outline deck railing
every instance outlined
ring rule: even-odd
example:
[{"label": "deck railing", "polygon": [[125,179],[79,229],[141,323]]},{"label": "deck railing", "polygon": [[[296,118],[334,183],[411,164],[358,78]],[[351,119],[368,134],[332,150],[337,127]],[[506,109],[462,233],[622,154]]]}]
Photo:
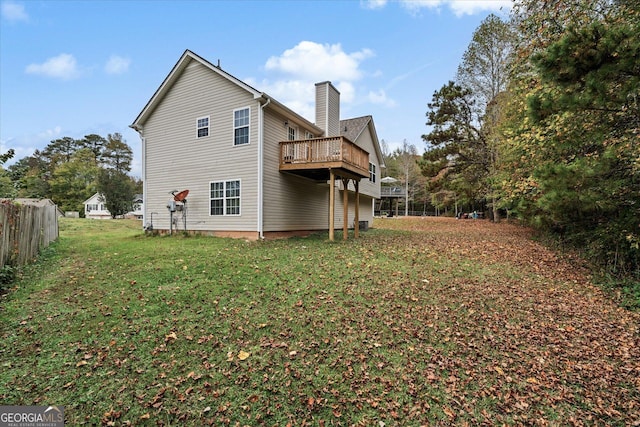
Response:
[{"label": "deck railing", "polygon": [[381,197],[404,197],[405,195],[405,190],[403,187],[397,186],[392,187],[382,186],[381,189]]},{"label": "deck railing", "polygon": [[359,169],[368,173],[369,163],[369,153],[343,137],[329,137],[327,138],[318,138],[305,140],[285,141],[280,142],[280,164],[283,165],[303,164],[308,166],[315,164],[320,168],[329,167],[334,163],[341,162]]}]

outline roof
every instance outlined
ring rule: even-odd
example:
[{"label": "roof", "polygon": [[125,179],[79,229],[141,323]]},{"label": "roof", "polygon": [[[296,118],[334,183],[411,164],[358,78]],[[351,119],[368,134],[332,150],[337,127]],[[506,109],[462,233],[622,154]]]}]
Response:
[{"label": "roof", "polygon": [[[324,130],[267,94],[256,89],[225,71],[219,65],[215,65],[191,51],[187,48],[162,83],[130,126],[141,133],[144,124],[166,94],[191,62],[197,61],[212,71],[249,92],[266,107],[272,109],[280,114],[313,130],[319,134],[323,134]],[[341,135],[352,141],[357,139],[367,126],[369,126],[374,142],[377,157],[381,161],[380,166],[384,167],[384,161],[372,116],[369,115],[340,121]]]},{"label": "roof", "polygon": [[373,117],[370,115],[360,117],[342,120],[340,122],[340,134],[352,142],[355,142],[364,130],[369,127],[373,138],[377,157],[381,162],[380,166],[384,168],[384,158],[380,149],[380,145],[373,121]]},{"label": "roof", "polygon": [[358,137],[364,130],[367,126],[369,122],[372,118],[371,116],[363,116],[363,117],[341,120],[340,123],[341,136],[345,137],[351,141],[355,141]]},{"label": "roof", "polygon": [[193,61],[198,62],[217,74],[242,88],[253,95],[254,99],[259,100],[266,105],[282,114],[315,130],[319,133],[323,131],[314,124],[265,93],[261,92],[225,71],[219,65],[215,65],[191,51],[187,49],[182,55],[162,83],[130,126],[132,128],[140,131],[144,124],[149,117],[169,90],[178,79],[186,67]]},{"label": "roof", "polygon": [[94,199],[100,197],[100,193],[98,192],[97,192],[93,194],[93,195],[83,202],[83,204],[86,204],[90,202]]}]

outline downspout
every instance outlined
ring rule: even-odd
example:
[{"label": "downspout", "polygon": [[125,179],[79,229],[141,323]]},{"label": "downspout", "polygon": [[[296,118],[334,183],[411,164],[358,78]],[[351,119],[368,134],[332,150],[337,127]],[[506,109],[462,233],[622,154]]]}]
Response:
[{"label": "downspout", "polygon": [[143,182],[143,215],[142,224],[144,230],[146,226],[146,215],[148,207],[147,202],[147,181],[145,176],[146,172],[146,141],[144,135],[144,130],[143,126],[138,125],[133,125],[129,126],[133,129],[139,134],[141,141],[141,148],[142,154],[141,165],[142,169],[141,178]]},{"label": "downspout", "polygon": [[264,194],[263,192],[264,184],[264,108],[270,103],[271,99],[269,97],[264,104],[260,104],[259,112],[258,137],[258,163],[257,167],[258,179],[258,227],[259,239],[264,239],[263,213],[264,209]]}]

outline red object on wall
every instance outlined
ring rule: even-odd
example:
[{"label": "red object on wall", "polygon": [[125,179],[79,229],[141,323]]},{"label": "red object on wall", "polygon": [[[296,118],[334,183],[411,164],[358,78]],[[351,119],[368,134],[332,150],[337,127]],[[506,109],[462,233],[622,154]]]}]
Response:
[{"label": "red object on wall", "polygon": [[174,200],[180,202],[184,201],[186,198],[189,192],[189,190],[184,190],[174,195]]}]

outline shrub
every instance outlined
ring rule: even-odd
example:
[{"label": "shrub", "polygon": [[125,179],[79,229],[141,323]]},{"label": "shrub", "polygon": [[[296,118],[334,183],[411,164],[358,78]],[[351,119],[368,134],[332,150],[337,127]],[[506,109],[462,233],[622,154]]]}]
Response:
[{"label": "shrub", "polygon": [[6,288],[15,280],[16,276],[16,268],[9,265],[6,265],[0,269],[0,291]]}]

